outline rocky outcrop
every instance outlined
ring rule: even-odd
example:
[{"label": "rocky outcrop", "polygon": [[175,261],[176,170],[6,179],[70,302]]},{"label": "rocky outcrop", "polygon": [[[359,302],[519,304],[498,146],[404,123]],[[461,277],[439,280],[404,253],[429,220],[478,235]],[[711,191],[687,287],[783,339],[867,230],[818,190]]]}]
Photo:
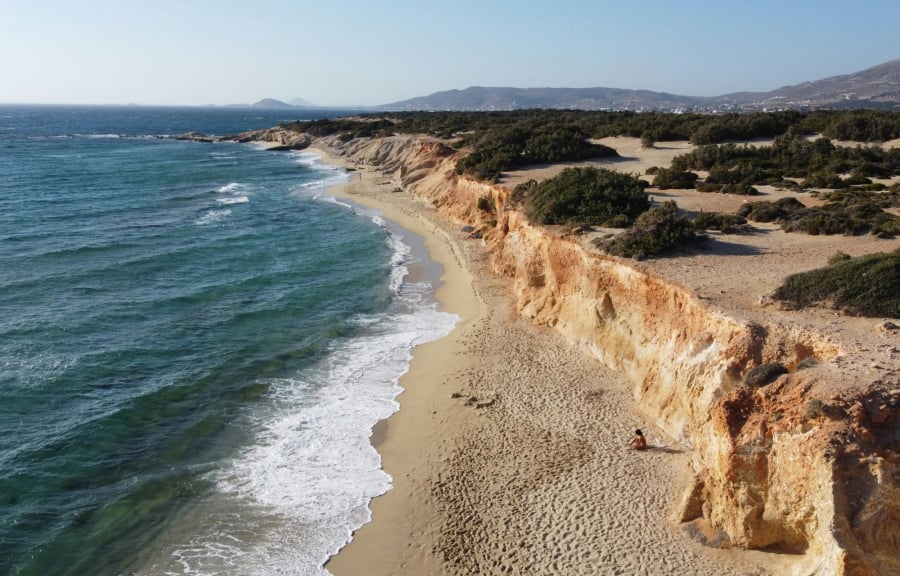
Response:
[{"label": "rocky outcrop", "polygon": [[225,139],[245,143],[252,142],[269,144],[268,149],[273,151],[296,150],[303,150],[310,146],[312,139],[308,134],[295,132],[279,127],[249,131],[234,136],[230,136]]},{"label": "rocky outcrop", "polygon": [[213,143],[227,141],[242,143],[259,143],[266,144],[269,151],[303,150],[310,146],[312,139],[308,134],[295,132],[279,127],[248,131],[236,135],[226,136],[218,136],[195,132],[189,132],[173,136],[175,140],[191,141],[205,143]]},{"label": "rocky outcrop", "polygon": [[676,519],[713,544],[807,554],[806,573],[846,575],[900,574],[900,425],[900,384],[880,381],[823,396],[842,348],[831,337],[787,324],[742,322],[706,305],[692,291],[642,269],[638,264],[590,251],[575,237],[529,223],[521,212],[506,207],[510,191],[455,175],[453,151],[435,139],[404,137],[342,141],[338,137],[317,141],[358,163],[374,166],[396,180],[398,187],[432,203],[438,210],[477,231],[491,255],[494,271],[512,280],[518,311],[536,323],[552,327],[571,342],[628,378],[639,410],[671,436],[692,449],[694,476],[679,505]]}]

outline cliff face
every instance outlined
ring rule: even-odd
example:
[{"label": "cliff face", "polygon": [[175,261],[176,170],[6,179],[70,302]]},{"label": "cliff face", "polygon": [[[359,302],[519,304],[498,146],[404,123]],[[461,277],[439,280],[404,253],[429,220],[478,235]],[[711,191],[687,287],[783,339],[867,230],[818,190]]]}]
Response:
[{"label": "cliff face", "polygon": [[[806,573],[847,575],[900,574],[900,461],[896,443],[900,406],[896,383],[882,382],[830,396],[824,404],[811,394],[832,377],[830,367],[841,352],[839,344],[822,334],[773,322],[765,324],[742,322],[708,307],[690,290],[640,269],[637,264],[592,252],[576,238],[530,224],[519,211],[504,209],[510,191],[454,175],[455,152],[437,141],[407,137],[342,142],[335,138],[318,141],[357,162],[377,166],[402,189],[431,203],[444,214],[476,229],[491,254],[494,271],[513,282],[518,312],[539,324],[548,326],[629,380],[638,409],[669,435],[692,449],[694,477],[677,508],[676,518],[709,543],[807,554]],[[778,363],[788,371],[759,379],[757,367]]]},{"label": "cliff face", "polygon": [[[586,253],[578,243],[529,225],[517,213],[504,214],[493,241],[495,271],[514,280],[519,311],[539,323],[548,325],[629,379],[638,408],[670,435],[693,449],[695,476],[680,504],[677,520],[712,527],[714,540],[749,548],[776,548],[791,552],[808,552],[815,572],[823,574],[885,574],[897,572],[898,538],[885,534],[884,526],[898,527],[897,457],[881,458],[851,439],[851,427],[843,422],[819,421],[808,415],[808,392],[819,378],[827,378],[827,363],[838,354],[838,346],[823,336],[783,326],[740,323],[706,307],[686,290],[618,261]],[[763,387],[745,383],[750,369],[773,362],[793,370]],[[861,473],[871,478],[864,487],[852,483]],[[870,427],[866,416],[861,413],[855,426]],[[896,427],[896,410],[891,414]]]}]

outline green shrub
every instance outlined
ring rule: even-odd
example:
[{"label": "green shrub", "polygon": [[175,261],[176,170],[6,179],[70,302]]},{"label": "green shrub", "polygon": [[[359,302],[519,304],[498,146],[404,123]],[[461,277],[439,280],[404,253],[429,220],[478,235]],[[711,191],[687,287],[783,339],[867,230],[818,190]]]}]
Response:
[{"label": "green shrub", "polygon": [[711,193],[720,192],[722,188],[722,184],[709,183],[705,182],[701,182],[696,185],[696,189],[701,192],[707,192]]},{"label": "green shrub", "polygon": [[900,232],[900,218],[883,211],[876,202],[861,201],[832,202],[822,206],[806,208],[792,213],[788,219],[782,222],[782,228],[788,232],[803,232],[814,235],[819,234],[834,234],[857,235],[869,233],[888,238]]},{"label": "green shrub", "polygon": [[823,268],[789,276],[775,291],[774,297],[800,308],[818,304],[825,304],[860,316],[900,318],[900,250],[888,253],[879,253],[848,259],[841,259]]},{"label": "green shrub", "polygon": [[827,407],[823,401],[813,398],[814,399],[809,399],[806,405],[805,414],[807,418],[815,419],[820,418],[825,416]]},{"label": "green shrub", "polygon": [[456,163],[456,173],[470,175],[483,180],[496,181],[503,171],[530,165],[592,159],[619,156],[615,150],[607,146],[591,143],[587,132],[579,125],[543,120],[538,117],[523,120],[511,125],[495,125],[464,140],[475,149]]},{"label": "green shrub", "polygon": [[742,205],[737,212],[738,215],[752,221],[761,222],[770,222],[789,219],[793,213],[806,208],[801,202],[791,197],[786,197],[773,202],[768,201],[752,202]]},{"label": "green shrub", "polygon": [[693,223],[696,230],[718,230],[724,233],[734,233],[747,224],[747,220],[736,214],[724,214],[716,212],[704,212],[702,211],[694,217]]},{"label": "green shrub", "polygon": [[606,226],[618,225],[630,223],[649,207],[649,201],[643,185],[635,176],[593,167],[566,168],[556,177],[538,183],[531,181],[522,189],[526,215],[533,222],[540,224],[565,224],[569,223]]},{"label": "green shrub", "polygon": [[851,259],[851,256],[841,251],[837,251],[834,255],[829,258],[828,262],[829,266],[837,263],[846,261]]},{"label": "green shrub", "polygon": [[844,189],[849,187],[848,183],[842,180],[837,174],[826,171],[819,171],[807,176],[802,185],[804,188],[810,188]]},{"label": "green shrub", "polygon": [[493,196],[484,196],[479,198],[476,205],[479,210],[486,212],[491,213],[495,212],[495,202]]},{"label": "green shrub", "polygon": [[705,237],[697,233],[692,221],[678,214],[676,202],[670,201],[649,210],[638,217],[633,226],[609,242],[601,241],[597,244],[611,254],[642,259],[664,253],[697,242]]},{"label": "green shrub", "polygon": [[758,195],[759,193],[757,189],[746,182],[739,182],[741,183],[727,184],[723,185],[718,191],[725,194],[744,195]]},{"label": "green shrub", "polygon": [[688,171],[680,171],[672,169],[658,168],[655,173],[654,186],[660,189],[694,189],[698,177],[695,173]]}]

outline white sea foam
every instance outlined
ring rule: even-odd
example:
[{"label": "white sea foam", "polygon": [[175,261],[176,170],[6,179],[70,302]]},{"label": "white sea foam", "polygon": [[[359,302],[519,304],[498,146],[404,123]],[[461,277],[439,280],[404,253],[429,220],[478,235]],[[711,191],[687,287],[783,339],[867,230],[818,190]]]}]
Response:
[{"label": "white sea foam", "polygon": [[228,197],[218,198],[217,200],[219,203],[227,205],[245,203],[249,202],[249,196],[235,196],[233,197]]},{"label": "white sea foam", "polygon": [[297,163],[301,164],[310,168],[321,177],[314,180],[297,185],[292,191],[298,193],[315,197],[323,192],[330,187],[349,181],[350,177],[349,173],[343,168],[336,166],[322,163],[321,158],[318,154],[307,152],[296,152]]},{"label": "white sea foam", "polygon": [[194,221],[194,224],[199,225],[208,225],[220,221],[229,216],[233,212],[229,209],[223,209],[219,210],[210,210]]},{"label": "white sea foam", "polygon": [[[407,371],[413,346],[439,337],[450,331],[457,318],[422,305],[417,309],[378,317],[366,335],[336,342],[325,361],[295,378],[275,381],[270,386],[272,397],[286,410],[263,425],[257,441],[219,481],[219,488],[284,519],[275,545],[271,534],[251,550],[240,547],[242,569],[254,574],[288,573],[297,574],[328,574],[320,566],[348,541],[353,531],[369,520],[368,502],[389,489],[392,478],[381,469],[380,457],[368,440],[374,425],[397,410],[398,379]],[[360,324],[370,324],[373,318],[362,318]]]},{"label": "white sea foam", "polygon": [[110,133],[105,134],[75,134],[74,136],[76,137],[92,139],[119,139],[123,136],[119,134]]},{"label": "white sea foam", "polygon": [[224,205],[229,205],[246,203],[251,200],[247,194],[249,187],[245,184],[237,182],[232,182],[217,188],[216,193],[220,195],[217,199],[217,202]]},{"label": "white sea foam", "polygon": [[245,189],[246,186],[244,184],[236,182],[232,182],[222,186],[215,191],[220,194],[233,193]]}]

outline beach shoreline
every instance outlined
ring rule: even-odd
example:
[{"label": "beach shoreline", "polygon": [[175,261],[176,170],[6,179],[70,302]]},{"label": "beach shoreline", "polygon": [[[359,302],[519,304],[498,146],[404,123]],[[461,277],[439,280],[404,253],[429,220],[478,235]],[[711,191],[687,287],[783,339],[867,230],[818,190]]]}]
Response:
[{"label": "beach shoreline", "polygon": [[[371,502],[372,521],[355,532],[351,542],[325,565],[334,576],[358,574],[555,573],[680,573],[767,574],[773,565],[763,553],[713,549],[699,544],[668,520],[688,473],[690,453],[638,415],[628,383],[546,328],[536,327],[515,314],[509,283],[490,272],[484,247],[424,202],[399,191],[378,169],[319,148],[310,148],[326,163],[352,169],[351,180],[326,192],[378,211],[389,221],[422,237],[430,257],[444,268],[435,296],[442,310],[460,317],[449,336],[415,347],[408,372],[401,379],[400,410],[374,428],[371,439],[394,483],[391,490]],[[639,455],[627,449],[628,437],[637,426],[648,432],[652,449]]]},{"label": "beach shoreline", "polygon": [[[467,326],[485,315],[484,304],[475,291],[471,276],[458,252],[460,247],[447,228],[440,229],[434,221],[425,219],[408,198],[393,194],[387,185],[377,181],[380,176],[375,170],[358,167],[323,149],[308,150],[321,156],[324,163],[343,167],[353,170],[350,180],[329,188],[326,193],[380,212],[385,220],[420,237],[430,258],[442,268],[434,297],[443,311],[457,315],[459,319],[453,331],[444,338],[415,347],[408,372],[399,380],[403,391],[397,399],[401,409],[373,427],[371,442],[381,455],[384,469],[393,477],[392,489],[369,504],[374,519],[355,532],[351,542],[325,565],[332,574],[390,573],[397,558],[407,553],[406,537],[401,537],[404,526],[410,525],[410,510],[425,505],[420,501],[411,501],[410,475],[420,464],[422,456],[440,436],[440,424],[432,419],[442,398],[441,383],[452,369],[453,357],[460,347],[459,334]],[[415,573],[434,573],[436,566],[425,568],[429,563],[425,557],[420,557],[418,566],[425,571]]]}]

